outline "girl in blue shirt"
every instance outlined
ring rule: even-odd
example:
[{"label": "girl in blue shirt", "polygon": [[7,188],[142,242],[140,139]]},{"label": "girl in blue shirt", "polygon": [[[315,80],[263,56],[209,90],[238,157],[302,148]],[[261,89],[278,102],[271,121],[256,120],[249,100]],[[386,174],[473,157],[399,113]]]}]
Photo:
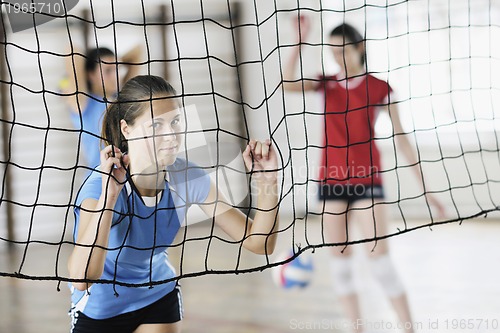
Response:
[{"label": "girl in blue shirt", "polygon": [[[136,77],[127,82],[118,95],[117,101],[110,106],[103,120],[103,137],[108,145],[100,152],[100,165],[83,184],[77,197],[75,209],[75,245],[68,262],[70,277],[78,281],[72,282],[72,332],[107,332],[164,333],[179,332],[182,313],[180,292],[174,281],[157,284],[152,283],[176,278],[166,252],[180,227],[187,208],[192,204],[199,204],[208,216],[213,216],[215,223],[232,238],[254,253],[269,255],[274,251],[278,226],[277,205],[277,156],[269,140],[262,142],[251,140],[243,153],[243,159],[257,185],[257,212],[253,220],[229,205],[210,178],[201,168],[176,156],[183,142],[182,116],[176,93],[172,86],[160,77],[146,75]],[[93,284],[94,279],[106,282]]]},{"label": "girl in blue shirt", "polygon": [[[90,49],[83,57],[76,51],[72,57],[66,57],[66,72],[67,78],[61,82],[61,92],[68,95],[65,100],[70,112],[70,117],[74,128],[82,131],[80,148],[85,161],[85,166],[94,169],[100,162],[100,135],[103,115],[106,109],[106,102],[115,99],[118,87],[117,61],[114,52],[104,47]],[[141,48],[136,46],[126,53],[119,61],[128,68],[120,83],[124,83],[131,78],[137,75],[142,52]]]}]

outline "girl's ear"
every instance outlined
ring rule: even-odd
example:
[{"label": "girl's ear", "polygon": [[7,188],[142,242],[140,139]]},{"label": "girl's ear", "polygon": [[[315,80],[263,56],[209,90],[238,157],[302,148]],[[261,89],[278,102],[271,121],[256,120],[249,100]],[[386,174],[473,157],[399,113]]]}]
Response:
[{"label": "girl's ear", "polygon": [[122,135],[126,138],[124,139],[128,139],[130,129],[129,128],[127,123],[123,118],[120,122],[120,127]]}]

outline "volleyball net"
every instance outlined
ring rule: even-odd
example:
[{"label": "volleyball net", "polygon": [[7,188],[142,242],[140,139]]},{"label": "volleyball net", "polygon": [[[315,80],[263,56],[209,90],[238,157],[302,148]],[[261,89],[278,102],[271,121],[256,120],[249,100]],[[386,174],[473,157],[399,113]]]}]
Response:
[{"label": "volleyball net", "polygon": [[[74,245],[72,238],[75,195],[89,169],[82,158],[81,144],[83,129],[72,127],[60,84],[64,76],[64,61],[84,59],[87,48],[109,47],[118,58],[137,44],[144,50],[144,61],[132,64],[117,61],[118,66],[129,65],[138,67],[140,73],[164,76],[177,89],[186,119],[186,155],[205,169],[233,206],[251,215],[256,210],[254,196],[241,160],[241,149],[250,138],[271,139],[279,157],[279,210],[281,218],[278,237],[291,247],[298,245],[296,255],[306,250],[330,246],[344,246],[388,238],[417,229],[482,217],[499,209],[500,153],[497,133],[500,108],[498,73],[500,68],[499,26],[500,6],[492,1],[437,1],[429,2],[391,1],[384,5],[368,1],[321,2],[303,1],[230,1],[206,4],[202,2],[154,4],[140,0],[103,2],[89,0],[79,2],[50,2],[53,8],[41,8],[38,1],[2,1],[2,24],[0,61],[1,127],[2,138],[0,208],[0,248],[15,248],[22,254],[13,267],[0,270],[0,276],[39,280],[69,281],[64,256]],[[317,93],[293,93],[285,91],[283,69],[297,43],[292,25],[302,15],[313,23],[309,40],[302,41],[296,80],[317,80],[318,76],[335,73],[339,68],[332,59],[328,34],[333,27],[345,22],[357,27],[366,41],[368,73],[387,81],[394,90],[391,102],[400,109],[405,135],[413,144],[419,161],[414,165],[407,162],[397,149],[396,138],[388,113],[380,113],[374,139],[383,157],[381,174],[384,180],[386,197],[373,205],[385,206],[393,222],[387,234],[376,234],[370,239],[353,237],[340,245],[326,242],[321,226],[326,207],[317,199],[319,184],[318,177],[323,141],[324,105]],[[242,249],[242,240],[231,240],[214,228],[197,228],[202,220],[206,226],[213,222],[213,217],[203,217],[194,209],[171,250],[180,254],[180,269],[177,279],[208,274],[232,274],[257,271],[279,264],[271,255],[248,261]],[[43,270],[27,270],[32,253],[41,247],[51,249]],[[232,250],[223,264],[211,257],[211,247],[226,246]],[[439,216],[426,199],[430,193],[447,207],[446,216]],[[183,268],[187,259],[201,262],[196,269]],[[414,177],[415,169],[425,178],[424,187],[420,187]],[[189,249],[197,243],[206,251],[199,253]],[[88,92],[75,90],[71,96]],[[149,281],[154,285],[165,281]]]}]

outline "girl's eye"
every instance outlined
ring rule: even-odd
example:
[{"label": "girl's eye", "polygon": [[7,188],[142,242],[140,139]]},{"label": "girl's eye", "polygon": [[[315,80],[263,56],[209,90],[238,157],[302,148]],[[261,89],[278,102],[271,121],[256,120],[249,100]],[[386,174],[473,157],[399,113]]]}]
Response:
[{"label": "girl's eye", "polygon": [[160,128],[161,127],[161,123],[159,122],[153,122],[151,126],[151,128],[156,129]]},{"label": "girl's eye", "polygon": [[172,126],[175,126],[179,124],[180,123],[180,119],[178,118],[174,118],[171,123]]}]

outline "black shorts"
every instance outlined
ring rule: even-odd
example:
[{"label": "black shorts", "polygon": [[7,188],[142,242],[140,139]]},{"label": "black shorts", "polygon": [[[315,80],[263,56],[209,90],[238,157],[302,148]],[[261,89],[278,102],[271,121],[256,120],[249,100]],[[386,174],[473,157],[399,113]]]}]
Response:
[{"label": "black shorts", "polygon": [[105,319],[94,319],[90,318],[79,311],[74,314],[73,323],[71,333],[131,333],[137,329],[141,324],[163,324],[179,322],[182,319],[183,313],[180,288],[177,286],[174,290],[159,300],[152,304],[140,309],[113,317]]},{"label": "black shorts", "polygon": [[382,185],[346,184],[326,184],[324,183],[320,185],[319,192],[319,199],[323,201],[330,200],[342,200],[347,202],[352,203],[359,200],[368,199],[384,199],[384,191]]}]

